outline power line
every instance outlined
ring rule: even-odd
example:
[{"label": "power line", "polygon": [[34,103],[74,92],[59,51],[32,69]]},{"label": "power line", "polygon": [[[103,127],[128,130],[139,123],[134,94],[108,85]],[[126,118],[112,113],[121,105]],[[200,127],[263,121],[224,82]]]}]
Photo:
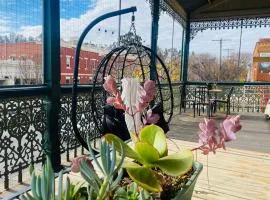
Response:
[{"label": "power line", "polygon": [[225,48],[224,50],[223,48],[223,51],[227,51],[227,58],[231,57],[230,56],[230,52],[234,50],[234,49]]}]

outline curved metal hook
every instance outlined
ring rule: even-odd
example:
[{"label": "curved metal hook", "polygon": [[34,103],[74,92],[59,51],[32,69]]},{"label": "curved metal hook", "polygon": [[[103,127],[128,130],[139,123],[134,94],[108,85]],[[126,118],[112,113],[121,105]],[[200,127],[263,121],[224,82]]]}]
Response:
[{"label": "curved metal hook", "polygon": [[78,72],[79,60],[80,52],[83,41],[88,33],[95,25],[104,20],[108,18],[133,12],[133,13],[137,11],[137,7],[131,7],[129,8],[120,10],[108,13],[101,16],[97,18],[93,21],[85,28],[78,41],[75,54],[75,60],[73,78],[72,98],[71,118],[73,129],[76,137],[82,145],[84,148],[88,149],[87,143],[85,142],[79,132],[77,125],[77,118],[76,114],[77,108],[77,96],[78,76]]}]

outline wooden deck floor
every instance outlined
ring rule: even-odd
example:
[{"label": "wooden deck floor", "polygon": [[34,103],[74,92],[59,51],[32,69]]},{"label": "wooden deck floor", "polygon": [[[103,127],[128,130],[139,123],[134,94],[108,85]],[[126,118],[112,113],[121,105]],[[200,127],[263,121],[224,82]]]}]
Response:
[{"label": "wooden deck floor", "polygon": [[[210,200],[270,200],[270,121],[265,121],[262,114],[258,114],[242,113],[242,121],[243,127],[241,131],[237,136],[237,141],[230,142],[227,146],[227,151],[219,150],[216,155],[209,155],[207,160],[207,156],[197,153],[197,160],[203,164],[204,168],[198,179],[193,196],[192,200],[202,200],[200,199]],[[197,134],[198,130],[198,123],[203,120],[203,117],[199,117],[193,118],[191,114],[188,113],[184,115],[176,115],[173,120],[168,134],[179,147],[181,149],[191,148],[197,145],[198,138]],[[214,117],[218,120],[224,118],[224,115],[218,115]],[[171,143],[170,150],[174,151],[177,147]],[[73,179],[77,180],[81,177],[77,175],[71,175]],[[19,185],[17,187],[13,187],[13,191],[16,191],[23,186]],[[5,192],[0,195],[0,199],[10,192]],[[208,164],[208,177],[207,174],[207,162]]]},{"label": "wooden deck floor", "polygon": [[[229,148],[227,151],[219,151],[214,155],[208,155],[208,168],[207,165],[207,156],[197,153],[197,160],[203,164],[204,168],[198,179],[193,195],[192,200],[199,200],[203,199],[208,200],[270,200],[270,154]],[[181,149],[192,148],[196,143],[179,140],[174,140],[175,142]],[[206,175],[208,170],[208,176]]]},{"label": "wooden deck floor", "polygon": [[[265,121],[263,114],[258,114],[242,113],[242,121],[243,127],[241,131],[237,136],[237,140],[227,144],[228,146],[227,151],[219,150],[216,155],[208,155],[208,177],[207,174],[207,156],[197,153],[197,160],[203,164],[204,168],[198,179],[192,199],[197,200],[201,199],[210,200],[243,200],[270,200],[270,121]],[[195,147],[198,140],[197,131],[198,133],[198,122],[202,121],[204,117],[199,117],[193,118],[192,115],[187,114],[176,116],[172,122],[171,130],[169,135],[178,145],[182,149]],[[216,116],[218,120],[224,117],[224,115]]]}]

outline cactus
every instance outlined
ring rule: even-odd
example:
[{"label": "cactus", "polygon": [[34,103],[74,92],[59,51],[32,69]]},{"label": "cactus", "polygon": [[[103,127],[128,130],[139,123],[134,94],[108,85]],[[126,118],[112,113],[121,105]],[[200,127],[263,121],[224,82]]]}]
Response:
[{"label": "cactus", "polygon": [[88,191],[89,199],[95,199],[100,200],[109,199],[112,195],[113,192],[117,186],[122,177],[123,171],[121,168],[125,155],[122,145],[120,145],[121,153],[121,157],[117,161],[116,154],[116,150],[113,142],[111,150],[108,142],[104,141],[100,141],[100,145],[101,149],[100,154],[100,161],[98,161],[94,154],[94,153],[88,139],[88,144],[89,150],[91,157],[96,164],[97,168],[101,171],[103,179],[99,178],[96,172],[93,168],[89,167],[85,161],[81,161],[80,165],[80,169],[82,177],[89,183]]},{"label": "cactus", "polygon": [[82,184],[82,183],[77,184],[76,186],[70,183],[70,181],[68,177],[66,178],[66,182],[65,189],[63,189],[63,171],[59,171],[58,188],[58,192],[59,193],[55,194],[55,179],[54,174],[51,163],[49,157],[47,157],[45,165],[43,167],[42,173],[41,175],[37,175],[34,169],[31,165],[29,168],[31,176],[31,194],[28,192],[20,196],[20,199],[25,200],[71,200],[82,199],[81,194],[80,196],[80,191]]}]

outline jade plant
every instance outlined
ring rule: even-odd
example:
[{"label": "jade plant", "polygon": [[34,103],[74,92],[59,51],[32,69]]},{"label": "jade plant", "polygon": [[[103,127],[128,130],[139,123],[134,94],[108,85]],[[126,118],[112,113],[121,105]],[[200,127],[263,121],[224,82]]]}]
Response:
[{"label": "jade plant", "polygon": [[75,185],[71,183],[69,178],[67,176],[64,188],[63,185],[63,171],[59,171],[58,186],[58,190],[55,189],[55,182],[56,182],[52,166],[49,157],[48,158],[47,156],[45,165],[43,167],[42,172],[40,175],[36,173],[32,166],[30,166],[31,182],[31,192],[27,192],[19,197],[21,198],[19,199],[26,200],[67,200],[86,199],[86,197],[84,198],[81,192],[82,186],[83,183],[78,183]]},{"label": "jade plant", "polygon": [[[142,187],[147,190],[153,192],[162,192],[161,182],[156,174],[154,169],[157,168],[161,170],[165,173],[172,176],[180,176],[188,172],[192,168],[193,160],[193,155],[192,151],[188,150],[181,152],[179,152],[168,155],[168,149],[166,140],[166,136],[161,128],[155,125],[147,125],[142,129],[136,142],[134,148],[132,148],[119,138],[112,134],[106,134],[105,137],[107,141],[115,144],[117,150],[119,150],[121,145],[124,149],[127,157],[132,159],[125,159],[123,166],[127,171],[130,178],[137,183]],[[136,159],[136,162],[132,161]]]}]

